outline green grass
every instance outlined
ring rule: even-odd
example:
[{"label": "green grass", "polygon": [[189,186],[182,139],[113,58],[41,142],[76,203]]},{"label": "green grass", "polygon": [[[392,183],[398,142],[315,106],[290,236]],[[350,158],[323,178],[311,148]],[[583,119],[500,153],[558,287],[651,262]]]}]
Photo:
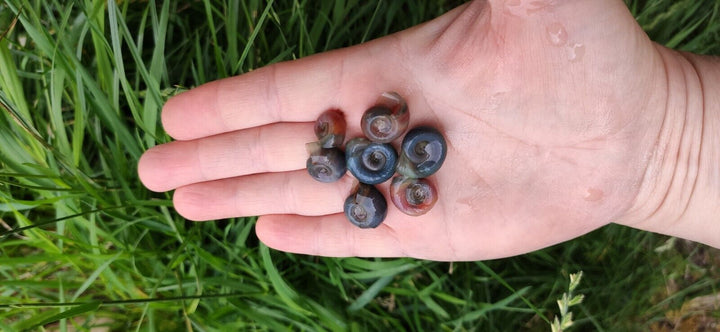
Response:
[{"label": "green grass", "polygon": [[[255,238],[252,217],[201,223],[187,222],[174,213],[169,195],[149,193],[137,180],[136,163],[143,150],[169,140],[159,125],[159,108],[170,95],[205,82],[245,72],[265,65],[362,42],[426,21],[457,5],[460,1],[433,1],[419,6],[413,1],[312,1],[206,0],[192,1],[6,0],[0,4],[0,314],[0,330],[84,330],[103,325],[114,331],[352,330],[477,330],[481,331],[550,330],[550,319],[560,314],[556,302],[567,289],[570,274],[582,269],[585,274],[574,294],[584,294],[583,303],[571,307],[576,330],[643,330],[674,327],[676,315],[689,314],[695,323],[699,314],[679,310],[694,298],[717,293],[720,286],[720,253],[707,247],[680,241],[664,246],[669,238],[618,226],[608,226],[573,241],[522,256],[485,262],[445,263],[408,259],[337,259],[287,254],[267,249]],[[631,0],[627,4],[654,40],[673,47],[704,54],[720,54],[720,4],[715,1]],[[707,321],[720,321],[718,306],[698,312]]]}]

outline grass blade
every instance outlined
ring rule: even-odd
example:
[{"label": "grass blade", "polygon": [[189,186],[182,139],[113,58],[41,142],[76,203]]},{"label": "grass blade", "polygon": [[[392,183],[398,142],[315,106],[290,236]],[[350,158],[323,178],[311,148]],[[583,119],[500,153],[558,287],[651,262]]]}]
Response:
[{"label": "grass blade", "polygon": [[301,300],[297,292],[288,285],[280,275],[279,271],[277,269],[273,264],[268,247],[264,245],[260,245],[260,253],[264,267],[270,281],[278,295],[290,308],[303,315],[311,315],[311,313],[299,304]]}]

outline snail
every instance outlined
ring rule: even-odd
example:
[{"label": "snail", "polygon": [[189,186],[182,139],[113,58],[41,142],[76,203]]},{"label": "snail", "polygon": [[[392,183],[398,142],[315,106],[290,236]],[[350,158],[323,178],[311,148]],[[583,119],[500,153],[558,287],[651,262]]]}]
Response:
[{"label": "snail", "polygon": [[396,165],[398,160],[397,153],[391,144],[383,143],[375,143],[363,138],[354,138],[347,142],[346,147],[346,162],[348,170],[362,183],[371,184],[378,184],[390,179],[395,172]]},{"label": "snail", "polygon": [[310,156],[307,160],[306,165],[308,172],[312,178],[318,181],[327,183],[337,181],[347,172],[345,154],[338,148],[323,148],[313,145],[308,145]]},{"label": "snail", "polygon": [[395,206],[402,212],[408,215],[417,216],[424,214],[432,209],[438,198],[437,191],[432,183],[428,180],[424,178],[407,178],[403,176],[395,176],[392,180],[390,187],[390,197]]},{"label": "snail", "polygon": [[384,220],[387,214],[387,202],[383,195],[372,185],[360,183],[355,191],[345,200],[344,207],[344,213],[346,217],[351,223],[360,228],[374,228],[380,225]]},{"label": "snail", "polygon": [[324,148],[336,148],[341,147],[344,141],[346,128],[346,122],[343,113],[335,108],[322,113],[315,122],[314,129],[315,134],[319,141],[317,142]]},{"label": "snail", "polygon": [[401,155],[397,167],[397,172],[405,177],[416,178],[425,178],[435,173],[442,165],[445,159],[447,152],[447,145],[445,139],[439,131],[431,127],[422,126],[414,128],[407,133],[403,140],[401,147]]},{"label": "snail", "polygon": [[398,94],[394,92],[387,92],[382,94],[377,103],[366,111],[361,118],[361,128],[364,135],[371,141],[381,143],[389,143],[402,135],[407,129],[409,122],[409,115],[407,105],[403,98]]}]

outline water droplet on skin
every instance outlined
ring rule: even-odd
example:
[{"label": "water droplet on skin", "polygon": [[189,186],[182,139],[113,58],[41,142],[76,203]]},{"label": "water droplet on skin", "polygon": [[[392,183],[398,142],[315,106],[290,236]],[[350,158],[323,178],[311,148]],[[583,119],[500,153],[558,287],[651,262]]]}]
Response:
[{"label": "water droplet on skin", "polygon": [[587,201],[592,202],[596,202],[601,200],[602,199],[604,195],[603,191],[595,188],[588,188],[583,198]]},{"label": "water droplet on skin", "polygon": [[524,14],[524,11],[523,0],[505,0],[504,3],[503,10],[504,14],[506,14],[512,16],[518,17]]},{"label": "water droplet on skin", "polygon": [[583,44],[579,43],[574,43],[574,44],[570,46],[569,45],[567,49],[568,51],[568,59],[571,61],[577,61],[581,60],[585,53],[585,47]]},{"label": "water droplet on skin", "polygon": [[549,25],[546,29],[549,41],[554,45],[559,46],[565,45],[567,41],[568,36],[566,31],[562,25],[562,24],[556,22]]},{"label": "water droplet on skin", "polygon": [[506,95],[506,91],[502,91],[491,94],[483,100],[487,101],[483,104],[479,105],[477,111],[488,114],[495,114],[500,107],[503,103],[503,101],[507,99]]},{"label": "water droplet on skin", "polygon": [[532,1],[529,3],[530,7],[526,10],[527,15],[532,15],[541,12],[551,11],[555,5],[553,0],[539,0],[537,1]]}]

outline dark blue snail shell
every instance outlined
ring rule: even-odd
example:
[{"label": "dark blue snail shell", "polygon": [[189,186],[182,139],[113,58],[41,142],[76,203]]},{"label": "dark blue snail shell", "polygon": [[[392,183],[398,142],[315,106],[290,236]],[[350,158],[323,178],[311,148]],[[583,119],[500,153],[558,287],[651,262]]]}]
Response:
[{"label": "dark blue snail shell", "polygon": [[445,139],[439,131],[431,127],[422,126],[414,128],[408,132],[404,138],[402,143],[400,160],[397,166],[397,172],[400,174],[410,178],[425,178],[435,173],[442,165],[445,159],[447,152],[447,145]]},{"label": "dark blue snail shell", "polygon": [[398,160],[397,153],[391,144],[381,143],[375,143],[363,138],[354,138],[346,143],[346,162],[348,170],[362,183],[371,184],[379,184],[391,178],[395,171]]},{"label": "dark blue snail shell", "polygon": [[351,223],[360,228],[374,228],[380,225],[384,220],[387,214],[387,202],[383,195],[372,185],[360,183],[355,192],[345,199],[344,210],[344,214]]},{"label": "dark blue snail shell", "polygon": [[339,148],[321,148],[317,145],[308,145],[311,146],[310,156],[307,160],[306,165],[308,172],[312,178],[318,181],[327,183],[336,181],[342,177],[346,172],[346,161],[344,153]]},{"label": "dark blue snail shell", "polygon": [[417,216],[427,213],[435,204],[438,198],[437,190],[433,184],[428,179],[422,178],[407,178],[403,176],[397,176],[392,179],[390,190],[390,197],[395,206],[402,212],[408,215]]},{"label": "dark blue snail shell", "polygon": [[375,105],[367,110],[363,115],[361,121],[361,128],[364,135],[371,141],[381,143],[387,143],[391,142],[402,135],[407,129],[409,122],[409,114],[406,102],[400,95],[394,92],[387,92],[382,94]]},{"label": "dark blue snail shell", "polygon": [[314,126],[314,131],[320,145],[324,148],[330,148],[341,147],[345,138],[346,122],[343,113],[335,108],[324,112],[319,116]]}]

